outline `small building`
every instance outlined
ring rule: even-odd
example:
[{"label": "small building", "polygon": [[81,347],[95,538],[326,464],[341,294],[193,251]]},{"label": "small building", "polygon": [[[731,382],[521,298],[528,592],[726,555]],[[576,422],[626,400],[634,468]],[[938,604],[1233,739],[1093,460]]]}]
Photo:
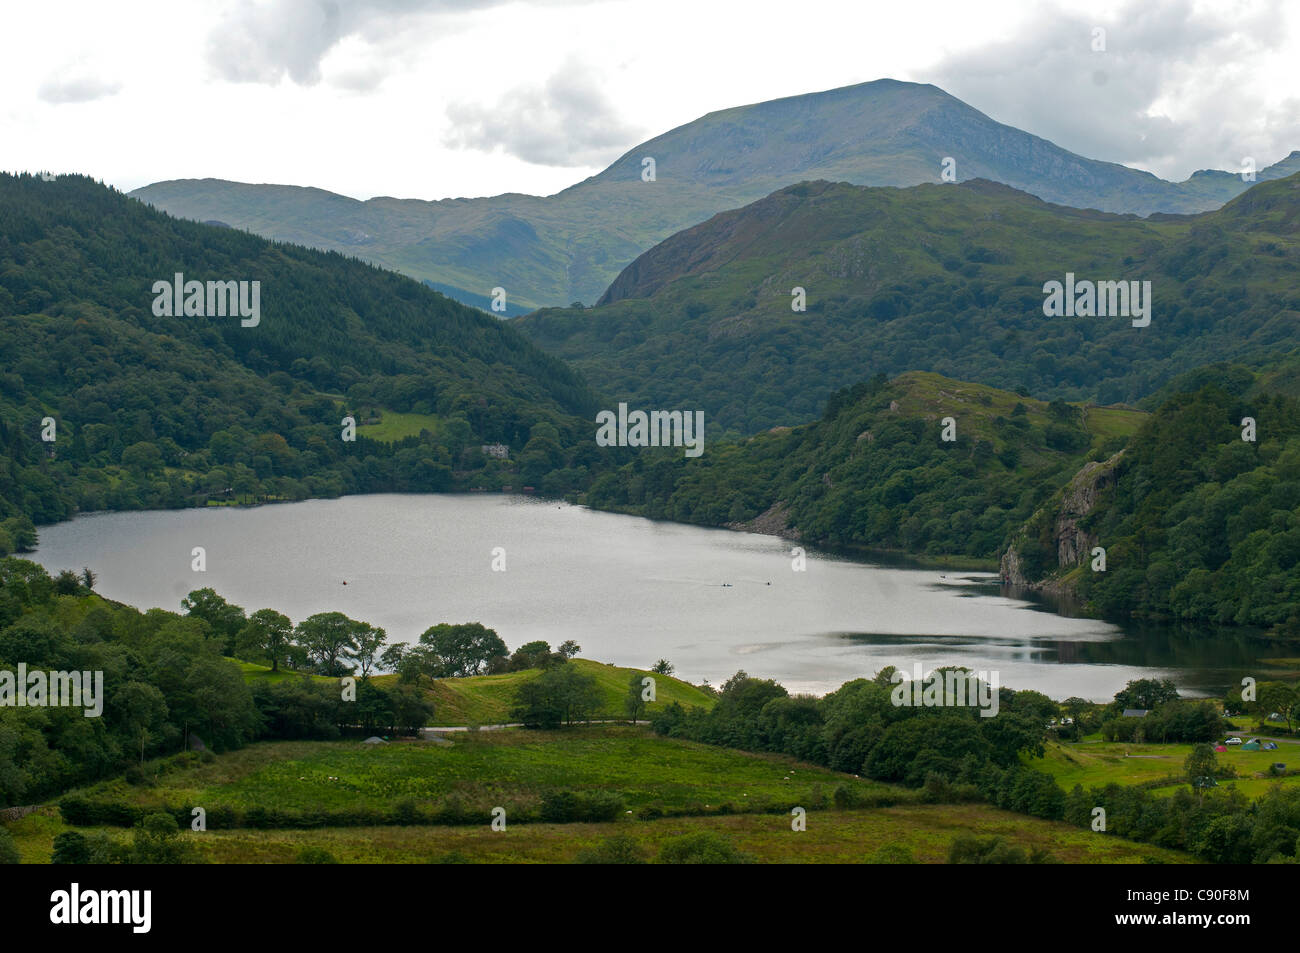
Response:
[{"label": "small building", "polygon": [[1122,713],[1123,717],[1129,717],[1144,718],[1149,714],[1151,710],[1141,709],[1126,709]]},{"label": "small building", "polygon": [[509,459],[509,449],[507,445],[498,443],[492,444],[482,445],[481,449],[485,456],[492,458],[505,460]]}]

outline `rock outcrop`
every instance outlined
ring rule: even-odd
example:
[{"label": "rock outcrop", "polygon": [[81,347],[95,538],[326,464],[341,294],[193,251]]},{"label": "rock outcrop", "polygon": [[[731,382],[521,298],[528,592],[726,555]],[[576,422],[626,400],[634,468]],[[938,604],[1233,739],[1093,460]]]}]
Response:
[{"label": "rock outcrop", "polygon": [[[1090,461],[1079,470],[1053,504],[1051,539],[1056,551],[1056,570],[1067,570],[1086,562],[1099,540],[1081,524],[1095,509],[1102,493],[1114,485],[1123,450],[1103,462]],[[1000,571],[1003,583],[1012,587],[1068,595],[1068,588],[1052,575],[1042,579],[1031,579],[1025,571],[1021,554],[1029,527],[1040,523],[1042,511],[1032,517],[1027,525],[1001,556]]]},{"label": "rock outcrop", "polygon": [[800,533],[789,525],[789,514],[784,501],[779,501],[750,521],[726,523],[728,529],[771,535],[796,540],[800,538]]},{"label": "rock outcrop", "polygon": [[1059,568],[1071,567],[1079,564],[1086,558],[1098,540],[1080,526],[1080,522],[1093,511],[1099,496],[1104,490],[1114,485],[1117,463],[1122,451],[1104,462],[1090,461],[1077,473],[1065,490],[1057,514],[1054,528]]}]

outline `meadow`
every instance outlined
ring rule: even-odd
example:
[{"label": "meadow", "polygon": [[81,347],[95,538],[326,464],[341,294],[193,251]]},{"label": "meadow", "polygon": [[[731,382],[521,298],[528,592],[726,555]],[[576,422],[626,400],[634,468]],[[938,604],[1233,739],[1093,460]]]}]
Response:
[{"label": "meadow", "polygon": [[[781,756],[753,754],[658,737],[641,727],[606,726],[550,732],[508,730],[467,733],[447,745],[416,741],[374,746],[355,742],[276,742],[260,744],[205,760],[189,757],[149,763],[145,782],[132,785],[118,779],[85,789],[84,795],[121,801],[146,809],[193,804],[242,810],[264,804],[307,810],[388,809],[405,799],[421,807],[452,798],[481,812],[481,823],[322,827],[313,829],[216,829],[182,833],[206,861],[217,863],[292,863],[306,847],[322,848],[341,862],[569,862],[613,833],[627,836],[651,859],[670,838],[703,831],[716,833],[756,861],[777,863],[944,862],[953,839],[962,833],[1002,837],[1027,850],[1043,848],[1057,861],[1072,863],[1190,863],[1188,855],[977,804],[927,804],[918,792],[824,770]],[[615,792],[627,805],[617,819],[599,823],[514,823],[509,818],[554,790]],[[70,828],[52,803],[8,825],[25,863],[47,863],[55,836]],[[490,808],[506,805],[506,830],[492,830]],[[807,830],[792,830],[792,807],[807,808]],[[77,827],[79,831],[104,830],[117,837],[130,836],[120,827]]]},{"label": "meadow", "polygon": [[[1059,785],[1067,791],[1077,784],[1086,789],[1113,784],[1127,785],[1148,784],[1156,794],[1171,794],[1178,786],[1188,784],[1183,778],[1185,760],[1194,748],[1192,744],[1141,744],[1095,741],[1071,744],[1048,742],[1044,759],[1024,759],[1026,764],[1053,776]],[[1243,751],[1237,746],[1216,754],[1219,766],[1235,768],[1237,778],[1219,778],[1219,787],[1235,786],[1253,800],[1280,784],[1295,784],[1300,775],[1274,777],[1269,774],[1270,766],[1276,762],[1285,763],[1289,772],[1300,768],[1300,746],[1282,743],[1277,750]],[[1169,779],[1169,784],[1158,784],[1163,779]]]},{"label": "meadow", "polygon": [[[515,696],[519,686],[540,676],[541,669],[491,675],[421,680],[420,687],[427,700],[434,705],[434,714],[427,724],[434,727],[498,725],[508,723]],[[627,714],[624,705],[632,675],[655,678],[656,701],[646,703],[641,719],[675,702],[685,706],[712,707],[716,699],[707,692],[675,677],[578,658],[570,661],[580,672],[595,679],[601,700],[592,720],[626,720]],[[231,658],[240,668],[247,682],[269,681],[273,683],[295,678],[309,678],[318,683],[337,684],[339,679],[284,671],[272,672],[268,666]],[[370,679],[375,686],[388,689],[397,685],[397,675],[379,675]]]}]

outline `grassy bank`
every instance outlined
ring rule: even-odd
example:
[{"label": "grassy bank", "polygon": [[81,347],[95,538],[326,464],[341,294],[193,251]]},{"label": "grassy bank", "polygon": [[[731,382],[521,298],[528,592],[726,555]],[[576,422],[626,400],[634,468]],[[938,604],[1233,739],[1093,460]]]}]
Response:
[{"label": "grassy bank", "polygon": [[[453,726],[502,724],[510,721],[509,713],[519,686],[540,676],[541,670],[531,669],[506,674],[428,680],[421,681],[422,692],[436,708],[430,726]],[[698,687],[670,676],[656,675],[646,670],[625,668],[584,659],[573,659],[572,664],[582,673],[594,677],[601,695],[599,710],[592,719],[626,719],[624,702],[632,675],[655,678],[656,701],[646,705],[642,718],[674,702],[687,706],[712,708],[714,697]],[[338,679],[280,671],[273,674],[268,666],[236,660],[247,681],[267,680],[275,682],[290,678],[308,677],[323,683],[337,683]],[[373,677],[374,685],[387,688],[396,684],[397,675],[382,675]]]}]

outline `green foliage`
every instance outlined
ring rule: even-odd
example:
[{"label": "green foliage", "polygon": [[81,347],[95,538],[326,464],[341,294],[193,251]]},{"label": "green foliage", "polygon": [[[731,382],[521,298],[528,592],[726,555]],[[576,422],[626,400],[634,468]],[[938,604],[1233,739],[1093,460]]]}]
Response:
[{"label": "green foliage", "polygon": [[132,863],[143,864],[170,864],[193,863],[197,861],[197,853],[193,846],[181,838],[177,821],[173,815],[166,813],[156,813],[145,816],[134,832],[132,847]]},{"label": "green foliage", "polygon": [[1193,787],[1199,787],[1205,779],[1214,779],[1219,769],[1216,755],[1212,746],[1205,743],[1196,745],[1186,758],[1184,764],[1184,773]]},{"label": "green foliage", "polygon": [[522,683],[516,691],[515,703],[510,716],[530,727],[552,728],[587,720],[600,706],[602,698],[595,678],[582,672],[569,661],[553,665],[536,678]]},{"label": "green foliage", "polygon": [[612,835],[602,839],[597,846],[580,850],[576,857],[576,862],[582,864],[643,864],[647,862],[648,851],[628,835]]},{"label": "green foliage", "polygon": [[310,847],[302,849],[296,856],[295,862],[299,864],[339,864],[338,859],[328,850],[318,847]]},{"label": "green foliage", "polygon": [[[782,753],[835,770],[914,787],[930,784],[926,795],[932,800],[963,800],[973,796],[973,784],[986,798],[1017,802],[1017,809],[1049,818],[1059,815],[1055,786],[1049,776],[1026,771],[1024,779],[1017,775],[1020,755],[1042,756],[1044,734],[1040,693],[1002,690],[998,716],[985,718],[972,706],[930,707],[895,705],[888,670],[871,680],[857,679],[822,698],[790,695],[776,682],[750,678],[743,670],[725,682],[714,707],[708,711],[671,704],[650,718],[656,733],[716,745]],[[831,797],[838,810],[858,806],[851,789],[836,787]],[[1054,790],[1039,789],[1039,781]]]},{"label": "green foliage", "polygon": [[21,860],[17,847],[10,833],[2,827],[0,827],[0,865],[19,864]]},{"label": "green foliage", "polygon": [[734,845],[721,834],[705,831],[664,840],[656,861],[663,864],[745,864],[754,862],[751,856],[736,849]]},{"label": "green foliage", "polygon": [[[103,716],[88,719],[79,707],[0,707],[0,803],[29,803],[133,767],[135,782],[144,785],[154,780],[139,767],[149,758],[180,751],[194,735],[215,751],[233,750],[260,738],[335,738],[341,725],[360,724],[389,733],[403,733],[426,724],[433,711],[427,699],[400,686],[382,690],[363,680],[359,685],[356,705],[344,705],[336,684],[315,682],[302,675],[283,673],[283,680],[246,682],[239,667],[224,657],[223,637],[194,609],[199,606],[232,608],[211,591],[190,594],[191,613],[185,616],[157,609],[146,612],[104,600],[82,587],[74,595],[60,595],[48,573],[30,561],[11,556],[0,560],[0,669],[13,670],[20,660],[34,670],[103,671]],[[100,807],[72,797],[65,802],[65,813],[84,823],[133,824],[142,819],[128,811],[100,815]],[[146,847],[157,832],[144,832]]]},{"label": "green foliage", "polygon": [[913,864],[917,862],[911,849],[905,845],[895,844],[884,844],[871,855],[869,862],[873,864]]},{"label": "green foliage", "polygon": [[1179,696],[1175,683],[1170,679],[1140,678],[1126,683],[1125,687],[1115,694],[1114,701],[1110,707],[1112,711],[1119,712],[1125,709],[1139,709],[1148,710],[1155,709],[1168,702],[1177,700]]},{"label": "green foliage", "polygon": [[[1089,518],[1088,530],[1105,543],[1108,571],[1082,574],[1080,594],[1101,613],[1270,627],[1280,634],[1300,634],[1300,422],[1300,399],[1264,390],[1235,394],[1214,383],[1169,397],[1133,437],[1121,461],[1117,483],[1106,504]],[[1242,440],[1242,419],[1249,416],[1259,423],[1256,443]]]},{"label": "green foliage", "polygon": [[[1296,209],[1295,177],[1257,184],[1221,210],[1185,220],[1142,220],[1048,205],[1031,196],[985,182],[884,190],[818,181],[788,188],[675,235],[642,256],[619,277],[597,307],[580,311],[545,309],[514,322],[534,340],[582,371],[599,391],[617,394],[631,406],[703,409],[713,434],[748,433],[815,420],[828,395],[879,371],[892,376],[919,368],[1008,390],[1022,384],[1034,395],[1104,404],[1138,401],[1180,372],[1223,359],[1257,361],[1294,331],[1275,324],[1300,309],[1300,295],[1292,279],[1300,256],[1288,223]],[[1138,334],[1127,318],[1048,318],[1042,313],[1044,281],[1063,281],[1066,268],[1089,280],[1151,279],[1155,293],[1152,333]],[[808,311],[791,312],[793,285],[807,287]],[[1068,430],[1054,429],[1049,439],[1069,445],[1075,438]],[[1260,253],[1271,242],[1281,254]]]},{"label": "green foliage", "polygon": [[269,661],[273,672],[278,672],[280,662],[289,656],[293,637],[293,628],[291,620],[283,614],[269,608],[258,610],[248,617],[248,623],[236,632],[235,651],[240,657]]},{"label": "green foliage", "polygon": [[326,612],[313,615],[299,623],[294,631],[295,641],[304,648],[318,673],[329,676],[347,675],[351,670],[350,662],[356,658],[359,647],[358,639],[372,629],[368,624],[354,620],[339,612]]},{"label": "green foliage", "polygon": [[551,823],[592,822],[609,822],[617,819],[624,809],[624,800],[618,793],[607,791],[572,791],[562,790],[548,792],[543,795],[538,816],[543,821]]},{"label": "green foliage", "polygon": [[[523,449],[539,426],[554,437],[548,466],[531,474],[535,486],[557,493],[582,488],[598,455],[588,425],[595,403],[579,375],[537,349],[505,323],[446,299],[411,280],[349,258],[266,241],[247,233],[174,219],[81,176],[61,176],[54,182],[0,174],[0,456],[0,555],[34,546],[33,524],[62,520],[80,510],[135,509],[336,496],[348,492],[437,491],[520,482],[513,463],[485,460],[478,446],[497,442]],[[152,313],[153,283],[181,271],[192,280],[260,280],[262,319],[258,327],[242,328],[238,318],[157,317]],[[342,418],[353,415],[360,426],[382,410],[436,415],[443,425],[387,442],[358,435],[353,443],[340,439]],[[40,440],[41,421],[49,415],[58,423],[53,445]]]},{"label": "green foliage", "polygon": [[[1088,407],[1087,426],[1066,449],[1050,447],[1045,434],[1053,425],[1046,403],[929,374],[908,373],[891,382],[880,377],[833,394],[820,421],[802,427],[759,435],[744,442],[713,444],[702,457],[688,461],[679,451],[641,452],[619,470],[599,477],[586,497],[591,506],[706,525],[739,524],[773,510],[807,542],[905,551],[916,554],[993,557],[1017,527],[1078,470],[1091,443],[1104,443],[1135,428],[1139,413]],[[941,441],[939,419],[950,414],[958,418],[957,442]],[[1028,407],[1023,415],[1012,416],[1013,405]],[[1015,460],[1004,459],[1013,448]]]},{"label": "green foliage", "polygon": [[419,636],[419,643],[429,649],[427,674],[435,678],[475,676],[492,669],[494,662],[504,662],[508,655],[507,647],[495,631],[476,622],[460,624],[442,623],[431,627]]},{"label": "green foliage", "polygon": [[634,672],[629,678],[627,691],[624,701],[624,708],[630,721],[636,722],[645,709],[646,703],[644,682],[646,677]]},{"label": "green foliage", "polygon": [[86,838],[80,831],[68,830],[56,835],[53,841],[51,864],[84,864],[89,862],[90,849]]},{"label": "green foliage", "polygon": [[949,853],[948,864],[1037,864],[1054,862],[1048,853],[1037,848],[1028,853],[1021,847],[1009,844],[1000,836],[981,838],[971,834],[959,834],[952,842]]}]

